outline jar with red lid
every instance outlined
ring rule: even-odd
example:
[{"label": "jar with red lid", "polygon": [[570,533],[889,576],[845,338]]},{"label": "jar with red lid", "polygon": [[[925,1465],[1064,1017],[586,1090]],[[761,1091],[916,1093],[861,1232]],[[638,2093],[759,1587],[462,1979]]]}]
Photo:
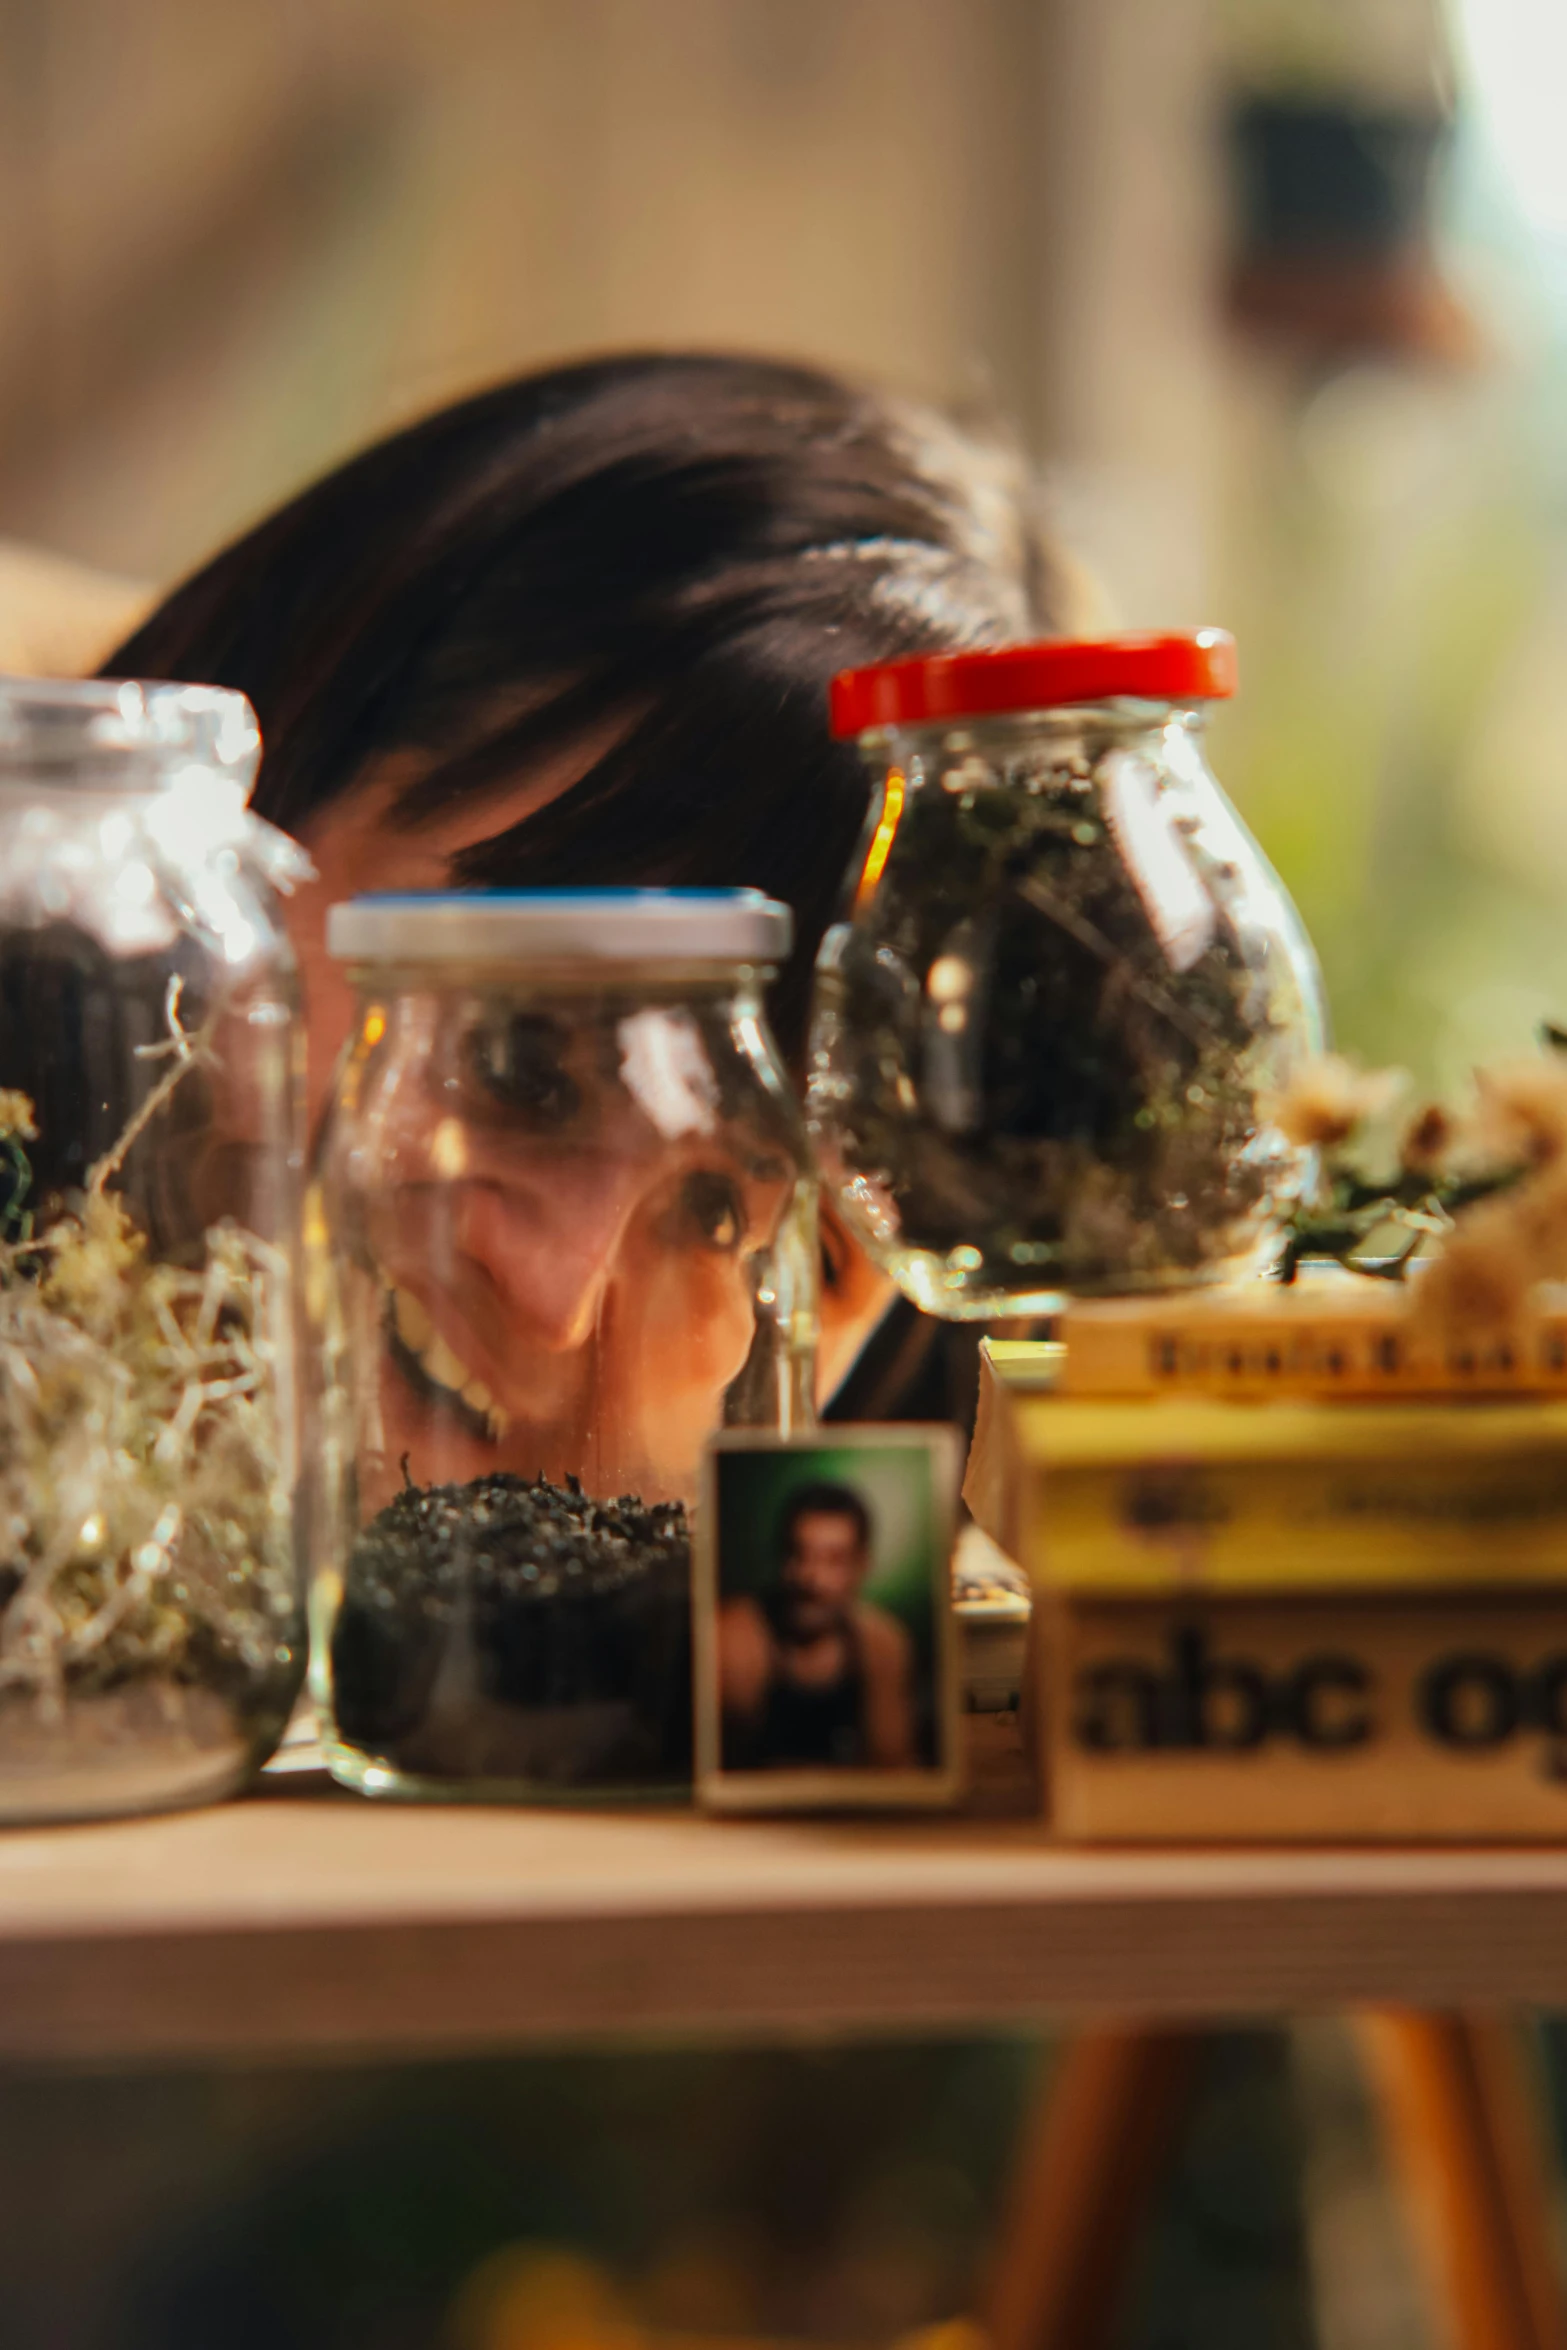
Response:
[{"label": "jar with red lid", "polygon": [[1047,643],[913,660],[842,674],[833,685],[833,732],[857,738],[882,787],[846,919],[827,934],[818,963],[808,1096],[809,1121],[824,1169],[858,1235],[919,1307],[951,1319],[1048,1312],[1066,1295],[1148,1290],[1234,1274],[1260,1262],[1302,1179],[1300,1157],[1269,1122],[1268,1101],[1324,1039],[1316,961],[1288,896],[1217,784],[1203,748],[1207,706],[1235,689],[1234,640],[1208,629],[1197,634]]}]

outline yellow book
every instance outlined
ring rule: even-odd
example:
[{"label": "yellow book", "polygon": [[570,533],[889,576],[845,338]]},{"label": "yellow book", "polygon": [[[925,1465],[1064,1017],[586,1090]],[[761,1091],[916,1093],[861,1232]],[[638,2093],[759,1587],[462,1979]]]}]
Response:
[{"label": "yellow book", "polygon": [[[1030,1708],[1054,1834],[1083,1841],[1537,1838],[1567,1837],[1567,1400],[1523,1376],[1454,1401],[1429,1361],[1379,1400],[1320,1400],[1311,1366],[1345,1323],[1289,1307],[1294,1347],[1265,1391],[1241,1393],[1212,1348],[1260,1332],[1259,1379],[1278,1329],[1247,1295],[1231,1314],[1215,1301],[1193,1316],[1190,1300],[1063,1316],[1064,1347],[1001,1341],[986,1346],[979,1421],[965,1492],[977,1519],[1027,1570],[1036,1592],[1042,1702]],[[1149,1382],[1150,1337],[1185,1345],[1163,1387]],[[1378,1303],[1363,1313],[1364,1335],[1410,1329]]]},{"label": "yellow book", "polygon": [[1248,1404],[1197,1396],[1102,1401],[1036,1391],[1035,1367],[989,1349],[982,1407],[966,1491],[974,1516],[1043,1585],[1103,1594],[1567,1584],[1567,1402]]},{"label": "yellow book", "polygon": [[1315,1273],[1288,1287],[1263,1280],[1154,1297],[1073,1302],[1060,1318],[1059,1382],[1064,1393],[1102,1397],[1203,1393],[1244,1401],[1301,1398],[1380,1401],[1423,1397],[1460,1401],[1479,1396],[1557,1395],[1567,1399],[1567,1300],[1559,1287],[1540,1291],[1520,1329],[1505,1336],[1442,1343],[1412,1317],[1403,1285],[1332,1273]]}]

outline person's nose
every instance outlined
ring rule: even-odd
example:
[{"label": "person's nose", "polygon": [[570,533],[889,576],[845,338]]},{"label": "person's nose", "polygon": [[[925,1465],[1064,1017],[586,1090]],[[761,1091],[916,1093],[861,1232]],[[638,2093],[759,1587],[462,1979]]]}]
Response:
[{"label": "person's nose", "polygon": [[457,1250],[484,1271],[499,1295],[509,1321],[532,1342],[560,1352],[582,1345],[592,1333],[642,1186],[641,1172],[618,1159],[583,1159],[526,1173],[514,1182],[464,1185],[453,1236]]}]

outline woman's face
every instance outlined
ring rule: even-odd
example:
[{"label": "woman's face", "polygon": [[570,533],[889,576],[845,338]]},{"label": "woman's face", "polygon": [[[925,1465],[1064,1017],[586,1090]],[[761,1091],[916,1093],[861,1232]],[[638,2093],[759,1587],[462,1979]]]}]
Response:
[{"label": "woman's face", "polygon": [[798,1182],[789,1126],[747,1083],[723,1003],[654,1005],[599,991],[540,1002],[477,986],[425,991],[412,979],[389,1004],[367,1006],[343,1078],[344,1116],[327,1151],[361,1365],[375,1365],[375,1380],[361,1378],[360,1479],[377,1505],[392,1496],[403,1460],[417,1484],[461,1482],[497,1468],[651,1500],[693,1497],[704,1440],[751,1349],[758,1254],[788,1241]]},{"label": "woman's face", "polygon": [[[443,1011],[419,998],[351,1082],[379,1088],[374,1113],[393,1179],[365,1204],[357,1237],[362,1316],[374,1324],[383,1353],[380,1450],[393,1465],[408,1453],[418,1482],[463,1480],[503,1467],[558,1476],[582,1463],[595,1490],[688,1490],[688,1473],[722,1392],[743,1365],[753,1326],[748,1265],[786,1210],[790,1171],[782,1154],[728,1131],[660,1138],[617,1080],[614,1043],[588,1021],[575,1033],[528,1043],[536,1065],[522,1091],[504,1076],[519,1051],[515,1022],[478,1004]],[[306,986],[310,1121],[318,1129],[356,1009],[344,970],[325,953],[326,908],[364,890],[448,888],[454,855],[535,813],[574,780],[592,746],[484,802],[410,829],[391,813],[411,774],[393,763],[304,830],[319,877],[292,900],[289,919]],[[827,1216],[818,1391],[830,1394],[889,1302],[891,1288]],[[617,1429],[611,1456],[589,1462],[582,1446],[588,1429]],[[442,1020],[469,1023],[464,1035],[416,1032]],[[554,1075],[541,1083],[542,1051]]]}]

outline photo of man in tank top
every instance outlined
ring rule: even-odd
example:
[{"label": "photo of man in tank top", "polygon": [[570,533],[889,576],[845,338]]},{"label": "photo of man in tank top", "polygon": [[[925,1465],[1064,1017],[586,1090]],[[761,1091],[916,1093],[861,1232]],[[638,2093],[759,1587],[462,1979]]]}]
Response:
[{"label": "photo of man in tank top", "polygon": [[723,1727],[722,1753],[725,1770],[807,1769],[907,1770],[919,1762],[914,1648],[908,1631],[895,1615],[862,1596],[875,1562],[875,1525],[865,1498],[847,1483],[822,1479],[796,1486],[777,1515],[772,1577],[753,1593],[722,1599],[718,1612],[718,1655]]}]

